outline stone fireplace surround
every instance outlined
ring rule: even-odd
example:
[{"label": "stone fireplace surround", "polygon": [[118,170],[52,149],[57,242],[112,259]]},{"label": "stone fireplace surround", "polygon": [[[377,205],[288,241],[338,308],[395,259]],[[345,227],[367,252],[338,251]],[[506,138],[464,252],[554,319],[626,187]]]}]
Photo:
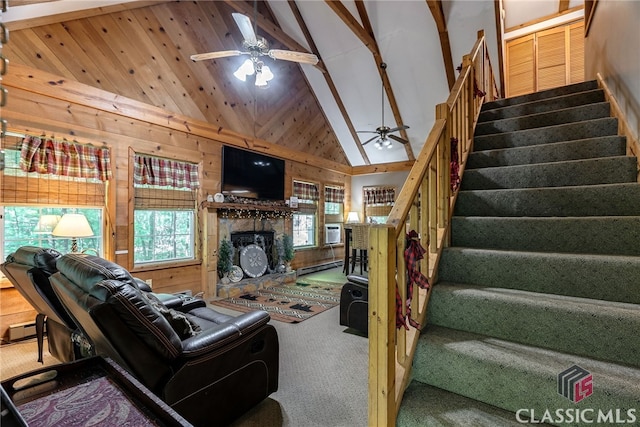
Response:
[{"label": "stone fireplace surround", "polygon": [[277,252],[275,249],[275,240],[282,237],[285,231],[285,218],[241,218],[229,217],[227,218],[218,218],[219,240],[227,239],[231,241],[234,247],[233,264],[239,266],[240,262],[239,258],[241,250],[246,246],[250,244],[256,244],[260,236],[264,238],[265,252],[269,261],[269,268],[267,271],[274,269],[277,263]]},{"label": "stone fireplace surround", "polygon": [[264,244],[269,262],[269,267],[263,276],[252,278],[245,275],[241,281],[234,283],[226,283],[218,282],[216,288],[216,296],[220,298],[235,297],[248,292],[279,284],[296,282],[296,272],[280,273],[274,272],[278,262],[278,256],[275,247],[276,239],[281,238],[285,231],[285,217],[267,218],[244,218],[230,217],[222,218],[218,217],[219,240],[227,239],[231,241],[234,247],[234,252],[232,258],[234,265],[240,266],[240,253],[245,246],[256,242],[257,236],[262,236],[265,240]]}]

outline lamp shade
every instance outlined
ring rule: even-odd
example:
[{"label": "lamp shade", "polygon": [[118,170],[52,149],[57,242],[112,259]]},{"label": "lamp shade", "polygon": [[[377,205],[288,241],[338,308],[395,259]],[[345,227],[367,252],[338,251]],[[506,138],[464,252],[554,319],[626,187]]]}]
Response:
[{"label": "lamp shade", "polygon": [[83,214],[72,214],[68,213],[63,215],[52,233],[54,236],[61,237],[77,238],[82,237],[92,237],[94,234],[86,218]]},{"label": "lamp shade", "polygon": [[33,231],[36,234],[47,234],[51,233],[61,219],[60,215],[41,215],[35,228]]},{"label": "lamp shade", "polygon": [[350,211],[348,214],[347,219],[347,223],[358,223],[360,222],[358,213],[354,211]]}]

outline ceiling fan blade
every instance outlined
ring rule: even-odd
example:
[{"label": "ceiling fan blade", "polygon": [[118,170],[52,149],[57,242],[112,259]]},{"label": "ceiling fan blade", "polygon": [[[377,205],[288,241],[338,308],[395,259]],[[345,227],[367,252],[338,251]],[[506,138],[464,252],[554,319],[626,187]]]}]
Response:
[{"label": "ceiling fan blade", "polygon": [[194,61],[198,61],[225,57],[236,56],[246,53],[238,50],[229,50],[227,51],[221,51],[198,54],[191,55],[190,59]]},{"label": "ceiling fan blade", "polygon": [[253,45],[257,43],[257,38],[253,27],[251,24],[250,18],[245,15],[238,13],[232,13],[232,17],[233,17],[245,41],[250,44]]},{"label": "ceiling fan blade", "polygon": [[356,131],[356,133],[374,133],[379,134],[379,132],[375,131]]},{"label": "ceiling fan blade", "polygon": [[310,64],[314,65],[318,63],[318,58],[315,54],[276,49],[272,49],[267,53],[270,57],[275,59],[284,60],[301,63]]},{"label": "ceiling fan blade", "polygon": [[397,136],[393,135],[386,135],[390,138],[394,140],[403,144],[407,144],[410,142],[406,140]]},{"label": "ceiling fan blade", "polygon": [[376,139],[380,137],[376,136],[374,137],[373,137],[361,144],[363,145],[363,146]]},{"label": "ceiling fan blade", "polygon": [[401,130],[409,129],[409,126],[405,125],[401,126],[391,129],[388,130],[387,133],[395,132]]}]

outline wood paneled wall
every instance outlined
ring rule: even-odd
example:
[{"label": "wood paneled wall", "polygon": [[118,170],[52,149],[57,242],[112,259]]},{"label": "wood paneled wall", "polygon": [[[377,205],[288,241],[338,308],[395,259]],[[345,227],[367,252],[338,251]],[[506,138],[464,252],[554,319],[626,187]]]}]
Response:
[{"label": "wood paneled wall", "polygon": [[[202,174],[198,202],[205,201],[206,195],[220,192],[221,166],[221,151],[223,143],[230,143],[247,148],[255,147],[262,151],[285,159],[291,151],[271,143],[220,130],[216,126],[149,107],[115,96],[110,104],[105,102],[106,93],[78,83],[55,79],[50,74],[20,66],[13,66],[2,83],[10,89],[10,101],[3,111],[3,117],[7,119],[11,130],[23,133],[58,137],[110,147],[114,179],[108,185],[105,217],[105,256],[124,266],[143,279],[152,279],[154,292],[174,292],[187,290],[213,295],[215,275],[209,274],[211,268],[210,255],[217,250],[217,240],[207,237],[217,235],[216,224],[207,220],[206,210],[199,210],[198,261],[163,265],[156,268],[133,269],[133,247],[133,197],[131,173],[133,152],[138,152],[199,163]],[[346,167],[300,153],[294,153],[295,159],[304,158],[304,163],[290,160],[286,162],[286,197],[291,194],[293,178],[305,178],[321,184],[338,184],[346,186],[346,199],[350,199],[350,175],[338,170]],[[301,252],[295,257],[294,269],[344,256],[338,247],[332,255],[329,248],[320,248]],[[310,165],[324,163],[335,167],[327,168]],[[171,117],[163,124],[158,116]],[[180,129],[196,129],[196,133]],[[1,326],[6,323],[4,319],[0,319]]]}]

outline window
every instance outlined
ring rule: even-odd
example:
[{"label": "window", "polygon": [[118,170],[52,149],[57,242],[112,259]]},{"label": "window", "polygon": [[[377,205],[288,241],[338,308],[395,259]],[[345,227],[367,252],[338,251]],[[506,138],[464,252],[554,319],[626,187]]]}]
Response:
[{"label": "window", "polygon": [[54,237],[52,232],[57,222],[64,214],[71,213],[83,214],[87,219],[93,236],[78,238],[78,249],[94,252],[103,256],[103,210],[107,182],[111,177],[109,148],[73,142],[30,136],[6,136],[3,140],[3,148],[5,155],[5,168],[1,172],[0,215],[0,259],[4,259],[21,246],[32,245],[53,248],[63,253],[71,252],[72,238]]},{"label": "window", "polygon": [[309,247],[317,246],[317,203],[319,199],[319,193],[317,184],[299,181],[293,181],[293,196],[298,197],[298,211],[293,214],[293,242],[294,248]]},{"label": "window", "polygon": [[[342,233],[339,231],[343,228],[339,224],[344,223],[344,187],[340,186],[336,186],[326,185],[324,188],[324,219],[325,223],[324,232],[324,242],[333,244],[342,241]],[[337,231],[339,235],[331,234],[334,233]]]},{"label": "window", "polygon": [[134,209],[134,264],[144,263],[195,259],[196,211],[196,190],[199,185],[197,165],[190,163],[135,154],[134,162],[134,188],[135,192]]},{"label": "window", "polygon": [[134,261],[138,263],[164,261],[180,259],[194,259],[194,211],[166,210],[136,210],[134,216]]},{"label": "window", "polygon": [[326,223],[334,223],[338,222],[340,223],[344,221],[344,187],[327,185],[325,187],[324,210]]},{"label": "window", "polygon": [[325,215],[342,215],[342,211],[343,203],[327,202],[325,202]]},{"label": "window", "polygon": [[[54,237],[51,233],[56,224],[55,218],[59,218],[66,213],[79,213],[85,215],[93,232],[94,237],[84,237],[78,239],[78,250],[91,251],[99,255],[103,254],[102,241],[102,208],[73,208],[51,207],[21,206],[4,206],[0,211],[2,215],[2,230],[3,242],[1,255],[3,260],[22,246],[30,245],[56,249],[62,253],[67,253],[71,251],[71,238]],[[54,222],[48,224],[48,226],[37,228],[42,224],[41,219],[53,218]]]},{"label": "window", "polygon": [[312,214],[294,213],[293,218],[293,243],[294,247],[300,247],[315,246],[316,215]]},{"label": "window", "polygon": [[365,223],[386,223],[389,214],[393,206],[395,198],[395,188],[389,187],[376,186],[374,187],[363,187],[363,202],[365,214]]}]

